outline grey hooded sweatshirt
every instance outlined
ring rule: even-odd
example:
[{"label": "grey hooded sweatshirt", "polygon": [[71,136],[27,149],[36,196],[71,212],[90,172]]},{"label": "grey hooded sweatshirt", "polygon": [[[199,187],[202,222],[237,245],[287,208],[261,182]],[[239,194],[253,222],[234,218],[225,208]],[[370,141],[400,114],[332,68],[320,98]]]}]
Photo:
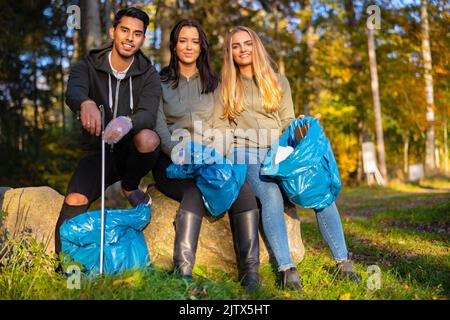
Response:
[{"label": "grey hooded sweatshirt", "polygon": [[176,145],[183,141],[183,137],[189,135],[191,139],[204,144],[209,144],[210,139],[203,136],[204,132],[211,128],[214,105],[214,93],[201,94],[202,88],[201,79],[198,72],[188,79],[180,74],[178,86],[174,90],[171,83],[161,83],[162,90],[155,130],[160,137],[162,150],[167,156],[171,157],[172,151]]},{"label": "grey hooded sweatshirt", "polygon": [[226,152],[231,148],[237,147],[270,148],[273,141],[277,139],[288,126],[295,117],[290,86],[286,77],[277,73],[277,77],[282,89],[282,97],[280,103],[280,108],[278,112],[267,113],[264,109],[260,92],[255,79],[241,75],[241,79],[244,84],[244,111],[236,117],[235,121],[230,121],[223,118],[223,104],[220,87],[216,91],[215,101],[216,105],[215,113],[213,117],[214,120],[213,127],[221,131],[224,136],[227,135],[227,142],[225,146]]}]

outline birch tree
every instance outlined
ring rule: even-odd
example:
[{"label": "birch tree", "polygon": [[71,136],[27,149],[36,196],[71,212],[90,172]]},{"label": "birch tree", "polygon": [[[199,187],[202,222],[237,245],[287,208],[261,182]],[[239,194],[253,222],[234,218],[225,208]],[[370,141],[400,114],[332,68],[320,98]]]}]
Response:
[{"label": "birch tree", "polygon": [[424,66],[425,92],[426,104],[426,113],[427,125],[426,144],[425,165],[426,173],[429,175],[433,174],[435,170],[435,158],[434,154],[435,148],[434,107],[433,79],[432,74],[432,64],[429,34],[429,27],[427,7],[427,0],[421,0],[421,19],[422,41],[422,55]]},{"label": "birch tree", "polygon": [[375,124],[377,144],[377,149],[380,171],[386,183],[388,178],[387,173],[385,157],[384,135],[383,132],[381,110],[378,76],[376,54],[374,36],[374,30],[373,26],[368,26],[368,52],[370,65],[371,85],[373,100],[373,105],[375,120]]}]

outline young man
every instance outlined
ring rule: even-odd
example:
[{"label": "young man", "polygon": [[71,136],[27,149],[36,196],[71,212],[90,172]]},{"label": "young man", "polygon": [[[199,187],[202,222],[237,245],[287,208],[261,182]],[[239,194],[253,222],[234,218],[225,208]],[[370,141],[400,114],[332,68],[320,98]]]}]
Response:
[{"label": "young man", "polygon": [[77,113],[83,128],[83,148],[85,152],[69,183],[65,199],[55,230],[55,252],[61,252],[60,228],[64,221],[87,211],[89,207],[101,194],[101,118],[100,105],[105,113],[105,136],[106,146],[105,169],[105,186],[121,181],[122,190],[132,206],[149,202],[149,196],[138,188],[140,181],[153,167],[159,155],[159,137],[153,130],[155,125],[161,90],[159,75],[149,60],[140,50],[145,38],[145,31],[149,23],[149,16],[144,12],[135,8],[126,8],[117,12],[113,25],[109,31],[112,43],[102,48],[90,51],[88,55],[71,68],[66,95],[66,102],[73,112]]}]

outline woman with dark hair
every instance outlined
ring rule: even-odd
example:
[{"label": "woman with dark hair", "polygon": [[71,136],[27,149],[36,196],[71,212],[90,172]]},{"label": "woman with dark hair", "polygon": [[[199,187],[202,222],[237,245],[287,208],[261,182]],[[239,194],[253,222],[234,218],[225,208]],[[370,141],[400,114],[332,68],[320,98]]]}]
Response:
[{"label": "woman with dark hair", "polygon": [[[180,72],[189,67],[199,73],[202,86],[202,94],[212,93],[218,86],[219,79],[212,69],[210,64],[209,47],[206,36],[202,28],[196,20],[182,20],[173,29],[170,36],[170,48],[171,56],[169,65],[162,69],[160,73],[161,79],[164,83],[170,82],[173,89],[177,88],[179,84]],[[187,49],[183,55],[183,56],[176,54],[177,46],[181,49],[184,46],[189,45],[188,40],[184,37],[189,33],[198,33],[198,39],[194,39],[192,43],[193,45],[192,49],[193,57],[189,56],[191,52]],[[180,40],[180,32],[184,32]],[[192,68],[195,61],[195,69]]]},{"label": "woman with dark hair", "polygon": [[[157,121],[156,130],[160,137],[163,153],[153,171],[153,175],[158,189],[167,196],[180,202],[175,221],[175,239],[173,260],[176,272],[185,279],[192,279],[192,274],[199,235],[203,217],[207,212],[200,192],[193,179],[176,180],[166,178],[166,168],[173,163],[180,163],[178,156],[178,141],[172,141],[173,136],[188,135],[190,139],[205,145],[211,144],[210,140],[204,138],[202,134],[212,126],[212,117],[214,113],[214,92],[218,86],[219,79],[210,66],[208,41],[202,27],[196,20],[181,20],[172,30],[170,36],[170,63],[160,72],[162,83],[162,92]],[[245,182],[237,198],[229,210],[231,227],[233,232],[240,280],[247,290],[254,291],[259,285],[259,240],[258,236],[259,212],[254,194],[247,182]]]}]

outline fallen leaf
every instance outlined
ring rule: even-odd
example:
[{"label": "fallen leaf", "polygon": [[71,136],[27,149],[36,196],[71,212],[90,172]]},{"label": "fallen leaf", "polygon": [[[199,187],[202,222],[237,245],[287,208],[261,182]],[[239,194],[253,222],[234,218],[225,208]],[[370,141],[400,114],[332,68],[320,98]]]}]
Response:
[{"label": "fallen leaf", "polygon": [[188,294],[189,294],[189,299],[192,300],[197,300],[197,296],[199,292],[197,287],[195,287],[191,290],[190,290]]},{"label": "fallen leaf", "polygon": [[283,291],[283,295],[284,299],[288,300],[289,299],[293,299],[293,297],[291,293],[285,291],[284,293]]},{"label": "fallen leaf", "polygon": [[113,286],[129,285],[133,286],[135,284],[135,280],[136,280],[134,276],[130,276],[130,277],[123,279],[118,279],[113,281]]},{"label": "fallen leaf", "polygon": [[206,298],[208,294],[207,292],[207,288],[205,285],[202,289],[201,295],[202,293],[202,298],[204,299]]},{"label": "fallen leaf", "polygon": [[351,293],[349,292],[347,293],[346,293],[340,296],[339,299],[340,300],[350,300],[351,298]]}]

